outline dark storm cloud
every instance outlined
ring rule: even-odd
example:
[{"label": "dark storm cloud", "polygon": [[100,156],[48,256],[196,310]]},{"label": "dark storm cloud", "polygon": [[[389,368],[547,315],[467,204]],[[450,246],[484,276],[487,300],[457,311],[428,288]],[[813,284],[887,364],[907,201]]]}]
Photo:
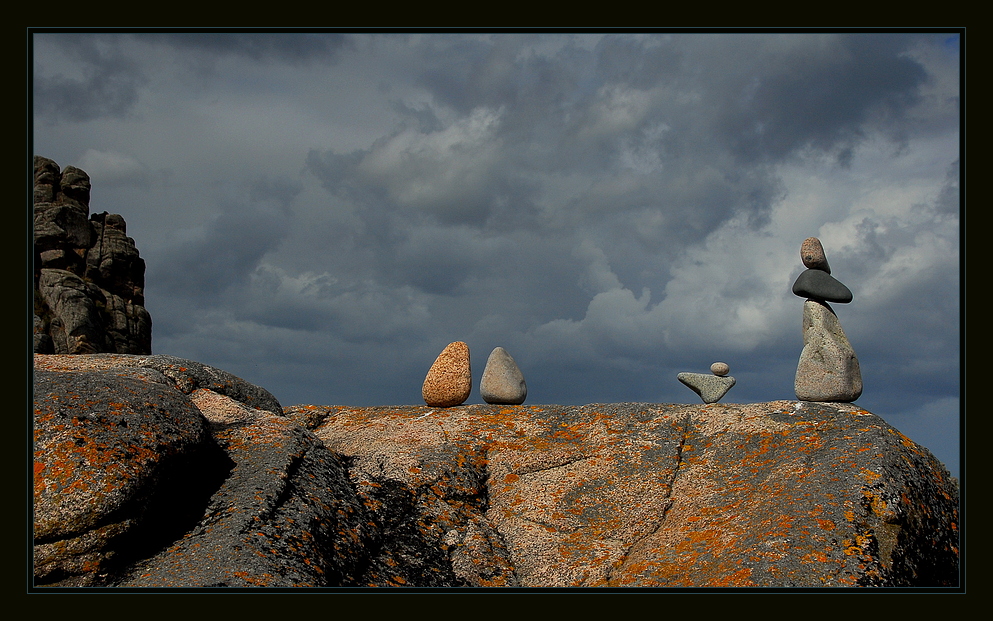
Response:
[{"label": "dark storm cloud", "polygon": [[[33,86],[34,105],[36,117],[52,120],[87,121],[107,116],[120,118],[131,112],[139,100],[140,92],[151,80],[146,74],[147,65],[133,55],[135,48],[150,44],[185,52],[187,62],[197,67],[199,72],[212,71],[216,61],[223,58],[242,58],[261,63],[273,62],[295,65],[318,61],[332,62],[340,49],[347,45],[347,39],[341,34],[295,33],[110,33],[35,34],[35,39],[61,48],[70,66],[45,66],[47,58],[36,58]],[[67,77],[65,70],[75,74]],[[169,52],[160,50],[159,55]]]},{"label": "dark storm cloud", "polygon": [[949,215],[958,213],[960,206],[959,181],[960,177],[959,160],[957,160],[949,166],[946,176],[946,180],[936,203],[936,208],[939,213]]},{"label": "dark storm cloud", "polygon": [[36,117],[56,121],[87,121],[106,116],[123,118],[137,102],[139,89],[149,81],[139,63],[127,56],[114,39],[86,34],[68,34],[56,35],[35,35],[35,41],[43,40],[61,47],[71,70],[80,75],[67,76],[60,72],[69,68],[61,67],[42,67],[43,71],[39,71],[37,58],[33,84],[33,104]]},{"label": "dark storm cloud", "polygon": [[[600,250],[609,279],[636,292],[648,285],[658,302],[669,262],[730,218],[738,215],[754,231],[768,224],[772,207],[787,196],[774,164],[813,148],[849,160],[853,149],[874,127],[896,124],[919,99],[917,91],[926,74],[920,65],[903,54],[913,39],[898,37],[845,37],[770,39],[766,37],[604,36],[590,50],[570,41],[549,55],[528,48],[538,40],[528,34],[485,38],[444,34],[409,50],[419,68],[411,80],[430,94],[428,102],[416,106],[394,101],[402,124],[369,147],[347,153],[311,150],[306,167],[328,190],[356,205],[367,247],[380,246],[375,255],[384,281],[413,285],[432,294],[450,294],[470,278],[484,278],[472,247],[448,254],[435,235],[417,234],[421,227],[449,226],[449,239],[471,239],[460,226],[489,237],[522,228],[541,230],[547,243],[569,249],[590,240]],[[570,282],[589,281],[583,265],[561,276]],[[746,275],[724,290],[733,297],[749,289]]]},{"label": "dark storm cloud", "polygon": [[202,304],[216,304],[218,295],[227,290],[246,285],[250,276],[255,272],[263,256],[279,246],[285,237],[291,215],[287,206],[301,189],[293,184],[280,180],[261,179],[250,185],[245,192],[233,194],[247,194],[247,198],[239,200],[233,197],[225,199],[218,214],[201,230],[194,233],[193,238],[167,248],[159,259],[158,267],[150,269],[150,278],[156,281],[156,286],[175,295],[189,296],[193,292],[197,292],[192,298]]},{"label": "dark storm cloud", "polygon": [[331,33],[283,32],[257,33],[235,32],[183,32],[181,33],[158,33],[137,35],[158,43],[162,43],[202,54],[245,57],[255,61],[274,61],[293,64],[321,60],[330,60],[347,42],[347,38],[341,34]]},{"label": "dark storm cloud", "polygon": [[731,99],[725,101],[726,108],[719,125],[734,154],[742,161],[780,159],[806,147],[839,154],[843,161],[850,161],[852,148],[865,136],[866,124],[890,133],[898,140],[906,139],[899,134],[900,124],[909,109],[920,101],[919,88],[927,78],[927,73],[919,63],[905,54],[912,39],[905,35],[883,35],[873,36],[847,35],[832,38],[825,42],[825,49],[807,52],[803,63],[792,63],[789,57],[772,58],[771,64],[750,67],[750,71],[739,74]]},{"label": "dark storm cloud", "polygon": [[[82,159],[130,200],[104,208],[124,214],[149,266],[147,300],[156,324],[155,351],[195,358],[261,383],[286,403],[417,403],[423,374],[439,351],[454,339],[471,344],[475,371],[495,345],[508,348],[526,373],[533,403],[623,401],[690,402],[692,394],[674,379],[679,371],[706,372],[713,360],[728,361],[737,380],[731,402],[789,399],[800,349],[802,301],[789,288],[802,269],[798,244],[811,234],[822,239],[835,275],[855,292],[855,301],[836,310],[863,364],[866,392],[860,403],[877,413],[927,422],[952,417],[957,403],[958,283],[957,45],[946,46],[942,36],[873,34],[434,34],[324,35],[183,34],[94,36],[85,57],[71,50],[84,43],[47,43],[38,60],[44,79],[84,80],[86,67],[133,76],[141,112],[61,133],[40,122],[39,138]],[[140,171],[176,171],[170,183],[125,184]],[[69,115],[73,102],[61,101],[49,112]]]}]

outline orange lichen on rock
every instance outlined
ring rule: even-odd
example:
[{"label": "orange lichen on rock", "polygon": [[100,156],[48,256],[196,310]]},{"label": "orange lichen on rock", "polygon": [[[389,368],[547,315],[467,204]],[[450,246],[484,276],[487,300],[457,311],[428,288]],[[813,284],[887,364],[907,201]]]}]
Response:
[{"label": "orange lichen on rock", "polygon": [[[49,576],[112,573],[102,546],[129,532],[132,522],[86,526],[89,497],[105,505],[145,502],[125,489],[156,489],[195,448],[214,457],[190,464],[203,491],[197,506],[181,495],[170,497],[188,513],[188,523],[139,560],[119,583],[126,586],[350,586],[619,586],[752,587],[757,586],[950,585],[957,579],[957,490],[934,458],[873,415],[846,405],[781,402],[742,405],[602,404],[583,406],[510,406],[500,405],[352,407],[303,405],[284,408],[216,370],[144,356],[143,361],[94,360],[105,388],[109,372],[135,390],[155,385],[155,397],[131,401],[120,384],[103,393],[94,375],[76,390],[63,389],[67,378],[43,373],[81,373],[84,359],[71,371],[43,359],[40,385],[64,386],[36,400],[35,463],[36,526],[42,529],[35,550]],[[100,544],[53,535],[60,517],[71,517]],[[126,444],[92,432],[101,428],[128,440]],[[166,429],[198,440],[171,441]],[[163,422],[148,428],[148,412]]]}]

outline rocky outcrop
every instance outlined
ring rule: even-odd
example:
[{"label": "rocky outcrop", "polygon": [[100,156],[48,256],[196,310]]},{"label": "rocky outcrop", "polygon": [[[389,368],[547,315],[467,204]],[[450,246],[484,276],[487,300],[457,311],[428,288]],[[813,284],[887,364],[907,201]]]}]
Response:
[{"label": "rocky outcrop", "polygon": [[743,405],[603,404],[580,406],[496,405],[365,407],[299,405],[282,409],[268,392],[216,369],[167,356],[35,356],[35,585],[146,586],[527,586],[956,586],[958,578],[958,493],[954,481],[930,453],[872,414],[850,404],[775,402]]},{"label": "rocky outcrop", "polygon": [[[466,406],[438,411],[423,407],[363,408],[300,406],[287,409],[290,416],[311,427],[328,448],[349,458],[351,477],[387,537],[376,558],[373,584],[416,584],[424,570],[410,559],[436,558],[454,573],[458,584],[545,587],[590,586],[948,586],[957,583],[957,492],[945,470],[930,454],[876,416],[854,406],[817,403],[773,402],[745,405],[603,404],[580,406]],[[406,547],[418,541],[419,554]]]},{"label": "rocky outcrop", "polygon": [[70,165],[61,171],[55,161],[35,155],[34,164],[34,352],[39,353],[114,353],[147,354],[151,352],[151,319],[144,307],[144,261],[140,258],[133,239],[126,235],[126,223],[120,215],[104,213],[89,215],[90,181],[85,172]]}]

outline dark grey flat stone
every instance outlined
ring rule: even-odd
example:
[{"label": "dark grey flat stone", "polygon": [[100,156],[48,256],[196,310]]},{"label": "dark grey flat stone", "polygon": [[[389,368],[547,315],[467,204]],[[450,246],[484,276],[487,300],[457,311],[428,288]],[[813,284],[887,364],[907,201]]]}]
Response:
[{"label": "dark grey flat stone", "polygon": [[850,303],[853,298],[852,292],[842,283],[826,272],[818,269],[807,269],[799,275],[792,288],[793,293],[800,297],[823,301],[841,303]]}]

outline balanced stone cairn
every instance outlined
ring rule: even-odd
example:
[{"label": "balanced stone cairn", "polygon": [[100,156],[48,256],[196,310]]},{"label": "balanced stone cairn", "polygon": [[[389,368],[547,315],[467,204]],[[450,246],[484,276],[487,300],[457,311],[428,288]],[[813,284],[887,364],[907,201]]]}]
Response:
[{"label": "balanced stone cairn", "polygon": [[685,372],[677,374],[677,379],[696,393],[708,404],[718,402],[736,383],[735,378],[728,376],[730,370],[729,365],[723,362],[716,362],[711,365],[711,375]]},{"label": "balanced stone cairn", "polygon": [[523,375],[514,360],[504,348],[496,347],[489,356],[480,382],[480,394],[486,403],[518,405],[525,401],[527,394],[527,387]]},{"label": "balanced stone cairn", "polygon": [[422,387],[422,396],[426,404],[433,407],[450,407],[462,404],[470,395],[472,384],[469,349],[465,342],[452,342],[442,351],[431,366],[427,374]]},{"label": "balanced stone cairn", "polygon": [[848,303],[853,299],[851,291],[832,276],[821,242],[816,237],[810,237],[802,243],[800,255],[806,270],[800,274],[792,288],[793,294],[806,299],[803,310],[802,323],[804,345],[801,354],[795,378],[795,392],[798,399],[805,401],[838,402],[852,402],[860,397],[863,387],[859,363],[837,317],[827,302]]}]

